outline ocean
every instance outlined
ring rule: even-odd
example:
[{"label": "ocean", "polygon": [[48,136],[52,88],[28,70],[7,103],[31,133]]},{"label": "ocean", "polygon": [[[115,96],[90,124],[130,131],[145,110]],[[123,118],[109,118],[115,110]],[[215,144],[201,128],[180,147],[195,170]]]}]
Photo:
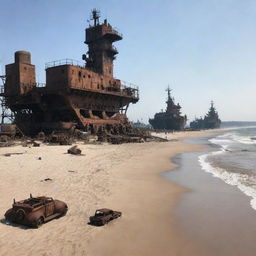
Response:
[{"label": "ocean", "polygon": [[202,154],[198,157],[201,166],[203,170],[231,185],[236,186],[245,194],[251,198],[250,203],[252,208],[256,211],[256,127],[248,127],[246,128],[240,128],[229,130],[223,134],[210,139],[209,142],[216,147],[217,151],[213,151]]}]

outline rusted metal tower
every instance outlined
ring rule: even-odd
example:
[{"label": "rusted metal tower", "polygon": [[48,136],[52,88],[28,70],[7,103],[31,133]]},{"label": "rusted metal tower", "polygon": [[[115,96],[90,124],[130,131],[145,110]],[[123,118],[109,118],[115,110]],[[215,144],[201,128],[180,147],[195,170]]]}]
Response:
[{"label": "rusted metal tower", "polygon": [[95,8],[92,12],[93,25],[86,28],[85,42],[88,46],[88,52],[82,56],[85,63],[67,59],[47,63],[45,67],[46,73],[46,84],[42,87],[37,83],[35,73],[35,67],[31,62],[31,54],[26,51],[17,51],[15,54],[15,59],[14,63],[6,65],[6,79],[4,91],[1,95],[5,97],[5,103],[15,115],[15,123],[26,135],[35,135],[39,132],[51,133],[53,131],[71,131],[75,129],[97,133],[103,130],[107,133],[114,134],[126,134],[131,133],[131,125],[126,115],[126,112],[130,103],[136,103],[139,99],[139,92],[137,87],[130,84],[126,84],[113,76],[113,62],[118,51],[112,44],[117,41],[122,39],[122,35],[105,20],[101,24],[99,12]]}]

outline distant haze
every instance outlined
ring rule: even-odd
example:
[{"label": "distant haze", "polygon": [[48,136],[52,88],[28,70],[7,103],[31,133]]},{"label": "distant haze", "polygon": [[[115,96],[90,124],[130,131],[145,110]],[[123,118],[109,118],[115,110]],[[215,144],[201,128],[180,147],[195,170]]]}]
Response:
[{"label": "distant haze", "polygon": [[256,122],[247,122],[243,121],[245,122],[237,121],[224,121],[221,123],[221,127],[223,128],[230,127],[256,127]]},{"label": "distant haze", "polygon": [[86,0],[72,1],[68,0],[0,0],[0,74],[5,65],[13,62],[13,55],[16,50],[29,50],[32,55],[32,63],[36,66],[37,78],[38,82],[45,82],[44,64],[49,61],[67,58],[81,60],[81,55],[87,51],[87,47],[83,44],[84,38],[84,30],[88,25],[87,20],[90,16],[91,9],[98,8],[101,12],[101,22],[106,17],[111,25],[118,28],[123,35],[123,40],[115,44],[119,51],[115,64],[114,71],[116,78],[136,84],[140,87],[140,101],[129,108],[128,115],[131,120],[147,122],[149,117],[153,117],[154,113],[166,108],[165,102],[167,95],[165,90],[169,84],[176,102],[182,106],[182,113],[187,115],[190,122],[196,117],[204,116],[210,106],[210,101],[213,100],[221,120],[241,120],[252,121],[256,120],[256,71],[256,1],[252,0],[128,0],[121,1],[113,0],[104,1]]}]

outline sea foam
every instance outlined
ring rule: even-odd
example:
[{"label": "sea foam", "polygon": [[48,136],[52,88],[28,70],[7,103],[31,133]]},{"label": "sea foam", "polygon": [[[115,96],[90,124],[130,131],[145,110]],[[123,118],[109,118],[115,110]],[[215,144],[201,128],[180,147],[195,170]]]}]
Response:
[{"label": "sea foam", "polygon": [[252,177],[248,177],[250,176],[246,174],[241,174],[227,171],[224,169],[217,167],[215,167],[206,159],[210,156],[215,156],[219,154],[222,154],[224,150],[225,152],[225,147],[226,146],[222,147],[220,151],[211,152],[211,153],[199,156],[199,162],[203,170],[207,172],[212,174],[213,176],[221,179],[226,183],[230,185],[236,186],[245,194],[251,198],[250,204],[253,209],[256,210],[256,187],[253,187],[246,184],[249,180],[251,184],[256,184],[256,179],[252,180]]}]

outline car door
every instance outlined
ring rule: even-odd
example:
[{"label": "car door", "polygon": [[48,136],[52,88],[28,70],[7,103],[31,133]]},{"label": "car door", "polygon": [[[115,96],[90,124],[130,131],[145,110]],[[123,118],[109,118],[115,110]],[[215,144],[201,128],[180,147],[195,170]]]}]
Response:
[{"label": "car door", "polygon": [[46,217],[50,216],[54,214],[54,211],[55,207],[53,199],[47,199],[45,202],[45,207],[46,211],[45,213]]}]

